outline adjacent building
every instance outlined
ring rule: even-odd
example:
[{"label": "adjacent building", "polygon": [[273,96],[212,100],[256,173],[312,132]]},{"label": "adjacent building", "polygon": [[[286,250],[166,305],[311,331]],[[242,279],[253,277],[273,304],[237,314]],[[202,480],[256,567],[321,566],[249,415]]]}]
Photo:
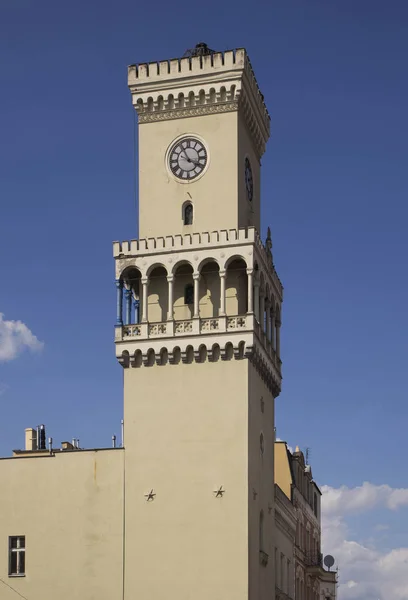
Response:
[{"label": "adjacent building", "polygon": [[[275,441],[275,452],[274,457],[276,498],[280,500],[275,505],[276,538],[275,556],[276,588],[276,599],[293,598],[300,600],[336,600],[337,572],[328,570],[324,567],[321,549],[321,491],[313,479],[311,467],[305,460],[303,452],[297,446],[295,452],[291,452],[284,441]],[[285,515],[286,521],[282,520]]]}]

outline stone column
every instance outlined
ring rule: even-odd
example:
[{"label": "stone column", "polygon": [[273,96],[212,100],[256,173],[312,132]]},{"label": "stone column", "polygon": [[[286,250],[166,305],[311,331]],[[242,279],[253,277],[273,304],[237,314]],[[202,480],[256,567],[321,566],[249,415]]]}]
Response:
[{"label": "stone column", "polygon": [[279,319],[276,319],[275,324],[276,322],[276,353],[278,357],[279,359],[280,357],[280,329],[281,323]]},{"label": "stone column", "polygon": [[199,273],[195,273],[193,274],[194,286],[194,309],[193,318],[199,318],[199,287],[200,275]]},{"label": "stone column", "polygon": [[271,342],[271,316],[270,312],[271,304],[269,300],[270,299],[266,299],[265,305],[266,311],[266,332],[267,340]]},{"label": "stone column", "polygon": [[252,314],[253,310],[253,269],[247,269],[248,286],[247,297],[248,302],[247,303],[247,312]]},{"label": "stone column", "polygon": [[259,322],[261,326],[261,329],[264,333],[265,329],[265,294],[263,290],[261,290],[260,295],[260,307]]},{"label": "stone column", "polygon": [[148,320],[148,298],[147,294],[148,282],[148,278],[143,278],[141,279],[142,287],[142,322],[147,322]]},{"label": "stone column", "polygon": [[276,350],[275,325],[275,313],[274,308],[272,305],[270,313],[271,327],[271,344],[273,349]]},{"label": "stone column", "polygon": [[167,320],[173,320],[174,316],[173,305],[173,298],[174,280],[174,276],[172,275],[167,277],[168,287],[168,307]]},{"label": "stone column", "polygon": [[119,327],[123,325],[123,315],[122,317],[123,311],[123,302],[122,304],[123,298],[123,282],[120,280],[116,280],[115,283],[117,291],[117,314],[116,323]]},{"label": "stone column", "polygon": [[226,308],[225,303],[226,297],[225,299],[226,285],[226,271],[221,271],[219,272],[220,280],[220,304],[219,315],[221,316],[225,316]]},{"label": "stone column", "polygon": [[140,304],[139,299],[135,298],[134,298],[133,302],[134,306],[134,310],[135,318],[134,317],[135,324],[139,324],[140,322]]},{"label": "stone column", "polygon": [[259,291],[260,285],[259,281],[254,280],[254,310],[256,319],[258,322],[260,321],[259,316]]},{"label": "stone column", "polygon": [[127,325],[131,324],[131,319],[132,299],[132,290],[126,288],[125,291],[125,325]]}]

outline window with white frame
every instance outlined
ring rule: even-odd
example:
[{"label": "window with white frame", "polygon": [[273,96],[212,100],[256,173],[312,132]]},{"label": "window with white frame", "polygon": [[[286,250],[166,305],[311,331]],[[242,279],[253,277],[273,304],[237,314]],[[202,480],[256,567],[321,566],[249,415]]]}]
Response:
[{"label": "window with white frame", "polygon": [[9,536],[9,576],[25,576],[25,536]]}]

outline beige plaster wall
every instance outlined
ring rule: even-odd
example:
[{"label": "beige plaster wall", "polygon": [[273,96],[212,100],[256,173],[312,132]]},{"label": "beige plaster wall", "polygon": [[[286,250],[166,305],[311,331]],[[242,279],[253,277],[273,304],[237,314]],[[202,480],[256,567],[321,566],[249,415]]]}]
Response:
[{"label": "beige plaster wall", "polygon": [[285,494],[289,500],[293,499],[291,490],[292,482],[292,477],[288,459],[286,446],[285,442],[275,442],[274,446],[275,448],[275,457],[274,461],[275,467],[275,482]]},{"label": "beige plaster wall", "polygon": [[[248,360],[219,361],[213,362],[132,368],[124,370],[126,471],[126,590],[132,590],[133,596],[153,600],[171,599],[220,600],[226,598],[248,599]],[[214,493],[221,485],[226,491],[222,498],[216,498]],[[153,501],[147,502],[145,495],[153,489],[156,495]]]},{"label": "beige plaster wall", "polygon": [[[274,435],[274,399],[253,365],[249,362],[248,369],[249,408],[248,423],[249,478],[248,513],[249,562],[249,597],[258,600],[270,599],[274,584],[273,554],[274,542],[274,449],[273,445]],[[264,537],[263,549],[269,556],[269,561],[266,567],[260,565],[260,557],[259,522],[261,509],[264,514]],[[260,437],[262,432],[264,440],[264,453],[261,452]]]},{"label": "beige plaster wall", "polygon": [[[49,598],[64,600],[108,600],[122,597],[123,497],[123,476],[124,452],[120,449],[102,451],[70,452],[58,453],[56,457],[30,458],[19,458],[0,460],[0,478],[2,482],[0,498],[0,578],[29,600],[43,600]],[[24,535],[26,539],[26,577],[8,577],[8,536]],[[0,600],[14,600],[18,595],[0,582]]]},{"label": "beige plaster wall", "polygon": [[[238,123],[238,161],[237,161],[239,181],[238,190],[238,218],[240,227],[255,226],[258,232],[260,232],[260,177],[261,173],[260,164],[260,160],[253,144],[252,136],[249,133],[242,114],[239,114]],[[245,180],[245,157],[249,157],[253,176],[253,198],[252,202],[248,202]]]},{"label": "beige plaster wall", "polygon": [[[201,232],[242,227],[252,224],[259,228],[259,173],[259,162],[256,158],[250,138],[238,111],[139,124],[139,238],[145,238],[180,233]],[[183,135],[197,135],[205,141],[209,156],[209,167],[203,176],[187,183],[178,182],[169,172],[166,166],[166,152],[175,139]],[[256,197],[253,204],[257,211],[256,218],[251,212],[246,198],[244,168],[246,153],[250,158],[254,174]],[[194,225],[185,227],[182,218],[182,206],[187,201],[192,201],[194,208]]]}]

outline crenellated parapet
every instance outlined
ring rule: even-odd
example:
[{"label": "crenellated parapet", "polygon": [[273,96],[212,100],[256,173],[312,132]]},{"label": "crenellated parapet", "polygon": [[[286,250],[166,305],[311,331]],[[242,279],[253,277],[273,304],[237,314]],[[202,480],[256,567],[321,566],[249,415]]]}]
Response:
[{"label": "crenellated parapet", "polygon": [[208,55],[131,65],[128,69],[128,83],[132,96],[132,102],[139,116],[140,123],[233,111],[240,109],[253,136],[260,156],[263,154],[270,132],[270,117],[265,104],[263,96],[259,89],[250,61],[244,48],[222,52],[215,52]]},{"label": "crenellated parapet", "polygon": [[270,285],[277,299],[282,303],[283,295],[283,287],[273,264],[272,257],[262,242],[259,235],[254,227],[226,230],[133,240],[113,243],[113,255],[115,259],[116,279],[120,278],[124,270],[132,266],[137,267],[145,277],[157,263],[164,265],[170,275],[174,272],[180,261],[188,261],[198,274],[201,263],[210,256],[218,263],[220,270],[224,270],[233,257],[238,256],[244,258],[248,269],[258,268]]}]

